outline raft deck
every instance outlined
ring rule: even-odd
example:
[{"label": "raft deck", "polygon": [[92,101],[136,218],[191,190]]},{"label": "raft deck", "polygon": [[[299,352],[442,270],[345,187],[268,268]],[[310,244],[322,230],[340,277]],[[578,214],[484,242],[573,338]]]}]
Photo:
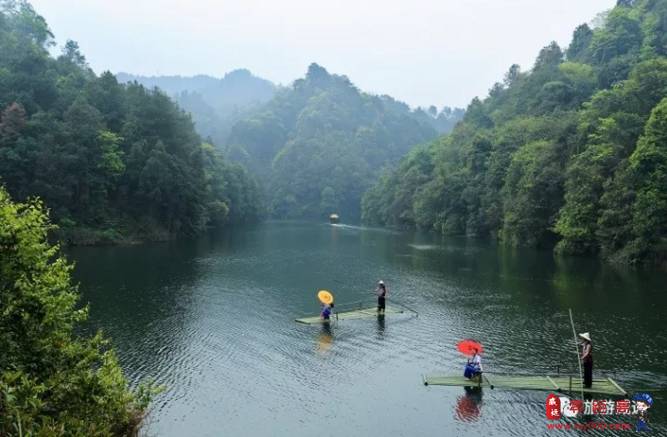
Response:
[{"label": "raft deck", "polygon": [[[329,321],[323,320],[319,315],[315,316],[295,319],[296,322],[304,324],[311,324],[309,325],[326,323],[330,321],[343,320],[350,320],[367,318],[371,318],[380,315],[377,310],[377,307],[373,307],[369,308],[365,308],[340,312],[334,312]],[[384,312],[385,315],[396,314],[403,314],[405,311],[399,308],[387,305]]]},{"label": "raft deck", "polygon": [[[423,381],[425,385],[460,386],[483,387],[522,390],[539,390],[578,393],[582,393],[582,382],[579,377],[571,376],[523,376],[515,375],[483,374],[482,378],[474,380],[468,379],[463,376],[431,375],[424,376]],[[601,379],[593,379],[592,388],[583,388],[583,393],[591,393],[621,396],[627,396],[627,392],[623,389],[611,378],[603,378]]]}]

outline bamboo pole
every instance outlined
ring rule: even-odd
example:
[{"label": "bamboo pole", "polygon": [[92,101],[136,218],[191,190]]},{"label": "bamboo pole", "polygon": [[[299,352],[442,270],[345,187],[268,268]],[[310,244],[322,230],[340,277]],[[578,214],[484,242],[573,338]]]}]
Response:
[{"label": "bamboo pole", "polygon": [[583,385],[584,387],[583,373],[581,365],[581,360],[579,352],[579,347],[578,347],[576,330],[574,325],[573,316],[571,308],[569,310],[569,315],[572,329],[574,338],[574,343],[577,356],[577,361],[580,375],[581,387],[581,398],[584,399],[584,394]]},{"label": "bamboo pole", "polygon": [[613,380],[609,377],[607,377],[607,379],[615,388],[621,392],[623,396],[627,396],[627,392],[622,388]]},{"label": "bamboo pole", "polygon": [[415,310],[401,302],[394,300],[392,300],[392,303],[404,308],[410,312],[414,313],[418,318],[419,313]]}]

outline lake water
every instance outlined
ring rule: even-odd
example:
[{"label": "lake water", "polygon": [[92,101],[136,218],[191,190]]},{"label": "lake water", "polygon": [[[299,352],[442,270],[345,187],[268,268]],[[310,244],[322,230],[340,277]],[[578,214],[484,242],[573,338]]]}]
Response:
[{"label": "lake water", "polygon": [[[460,387],[424,387],[421,377],[429,373],[461,373],[465,359],[455,349],[456,341],[472,336],[485,344],[484,365],[489,372],[548,373],[577,370],[568,311],[572,307],[578,331],[591,331],[594,342],[595,375],[609,375],[631,391],[647,389],[656,401],[649,414],[654,435],[667,434],[667,274],[658,271],[621,269],[583,258],[555,259],[550,252],[508,249],[485,242],[463,239],[444,239],[435,235],[297,222],[271,222],[194,239],[129,247],[76,248],[69,251],[85,302],[90,302],[90,329],[102,329],[111,338],[131,382],[150,379],[166,387],[156,400],[144,431],[147,436],[311,436],[564,435],[565,431],[547,431],[544,405],[547,392],[487,390],[472,394]],[[355,301],[374,302],[372,292],[379,278],[388,283],[390,297],[418,311],[418,317],[398,316],[339,322],[330,328],[295,324],[294,318],[319,312],[315,294],[321,288],[334,292],[338,306]],[[636,422],[631,417],[603,418],[607,422]]]}]

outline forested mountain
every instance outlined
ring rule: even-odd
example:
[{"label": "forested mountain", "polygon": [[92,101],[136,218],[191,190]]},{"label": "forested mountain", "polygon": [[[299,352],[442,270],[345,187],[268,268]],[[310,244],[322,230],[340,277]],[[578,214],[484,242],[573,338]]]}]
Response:
[{"label": "forested mountain", "polygon": [[497,236],[507,243],[555,247],[559,253],[579,254],[596,253],[621,261],[664,260],[667,250],[667,0],[623,0],[609,13],[601,26],[592,30],[586,23],[578,27],[568,48],[564,51],[554,42],[540,52],[531,71],[523,72],[514,64],[501,83],[496,83],[484,100],[475,99],[470,103],[463,121],[448,135],[427,146],[416,149],[405,157],[396,171],[385,173],[379,183],[366,193],[363,200],[363,218],[368,223],[434,229],[445,234],[463,234],[477,236]]},{"label": "forested mountain", "polygon": [[[259,110],[233,125],[226,149],[230,158],[241,162],[258,175],[265,185],[270,211],[273,216],[294,218],[319,217],[337,211],[347,220],[359,219],[361,195],[377,178],[385,166],[394,163],[414,145],[436,138],[437,133],[433,126],[436,117],[423,111],[411,111],[408,106],[387,96],[376,96],[362,93],[344,76],[332,75],[316,63],[309,67],[306,77],[295,81],[291,87],[279,91],[274,98]],[[450,110],[442,114],[442,119],[460,116],[459,112]]]},{"label": "forested mountain", "polygon": [[121,85],[110,72],[96,76],[88,66],[76,43],[69,40],[58,58],[49,55],[53,37],[44,19],[25,1],[0,3],[0,164],[0,181],[17,201],[38,195],[44,201],[67,238],[87,242],[142,237],[159,238],[178,233],[193,233],[210,224],[257,217],[259,201],[255,184],[242,168],[225,162],[211,146],[203,145],[193,126],[190,116],[183,112],[164,93],[135,84]]},{"label": "forested mountain", "polygon": [[126,73],[119,73],[115,76],[122,83],[136,82],[150,89],[159,88],[170,96],[185,110],[191,114],[197,131],[203,137],[212,139],[215,144],[221,144],[225,142],[232,124],[246,113],[271,99],[278,88],[271,82],[255,76],[245,69],[239,69],[228,73],[221,79],[205,75],[199,75],[191,77],[175,76],[139,76]]}]

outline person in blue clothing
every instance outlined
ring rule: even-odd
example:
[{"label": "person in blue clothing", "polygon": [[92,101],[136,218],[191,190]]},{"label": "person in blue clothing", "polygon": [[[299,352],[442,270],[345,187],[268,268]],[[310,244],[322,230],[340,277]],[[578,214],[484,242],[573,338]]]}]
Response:
[{"label": "person in blue clothing", "polygon": [[323,307],[321,314],[321,318],[325,321],[329,321],[331,317],[334,304],[332,302],[330,305],[324,304]]},{"label": "person in blue clothing", "polygon": [[637,418],[636,431],[650,431],[648,424],[648,410],[652,407],[653,401],[652,397],[647,393],[638,393],[633,396],[633,400],[635,404],[637,412]]}]

